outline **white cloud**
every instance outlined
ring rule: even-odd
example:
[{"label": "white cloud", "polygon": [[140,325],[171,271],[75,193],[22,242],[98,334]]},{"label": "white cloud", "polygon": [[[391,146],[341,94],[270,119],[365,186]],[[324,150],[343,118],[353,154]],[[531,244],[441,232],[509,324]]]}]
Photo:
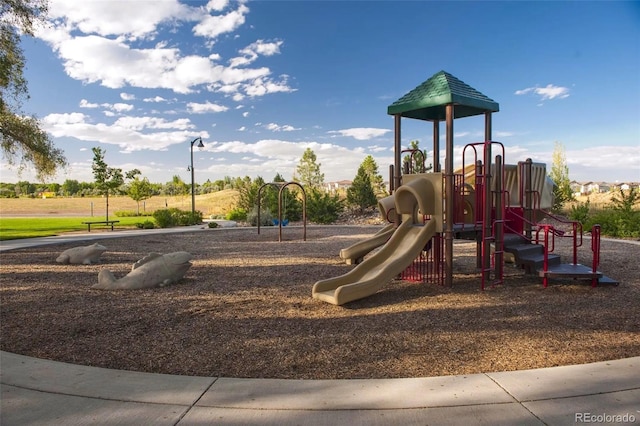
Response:
[{"label": "white cloud", "polygon": [[271,123],[264,125],[265,129],[273,131],[278,132],[282,131],[287,132],[291,131],[300,130],[299,128],[296,128],[290,125],[279,125],[275,123]]},{"label": "white cloud", "polygon": [[[81,113],[71,113],[69,114],[50,114],[43,118],[43,128],[55,137],[70,137],[85,141],[116,145],[125,153],[144,150],[157,151],[166,150],[169,146],[182,143],[186,140],[193,137],[193,126],[189,119],[180,119],[172,121],[151,117],[122,117],[112,123],[94,123],[90,121],[89,117]],[[209,135],[205,132],[201,136],[206,139]]]},{"label": "white cloud", "polygon": [[259,40],[244,48],[239,52],[242,56],[230,59],[230,66],[234,68],[237,67],[247,65],[255,61],[260,55],[267,56],[271,56],[280,53],[280,47],[283,43],[283,41],[266,42],[262,40]]},{"label": "white cloud", "polygon": [[161,23],[181,18],[186,18],[193,14],[192,8],[175,0],[166,0],[159,2],[155,2],[151,5],[149,1],[127,1],[119,2],[115,8],[112,2],[104,1],[51,0],[49,6],[49,15],[59,26],[63,26],[70,32],[76,29],[86,34],[96,34],[101,36],[126,35],[132,38],[146,37],[154,33]]},{"label": "white cloud", "polygon": [[172,121],[168,121],[162,118],[152,117],[138,117],[126,116],[118,119],[114,124],[114,126],[135,130],[152,129],[176,129],[183,130],[196,128],[188,118],[179,119]]},{"label": "white cloud", "polygon": [[112,105],[111,104],[111,108],[117,112],[130,111],[133,109],[133,106],[129,104],[121,103],[116,103]]},{"label": "white cloud", "polygon": [[326,133],[332,134],[350,137],[352,137],[357,140],[367,140],[384,135],[392,131],[388,129],[372,128],[352,128],[350,129],[345,129],[333,131],[329,131]]},{"label": "white cloud", "polygon": [[84,108],[93,109],[101,107],[106,109],[112,112],[114,111],[119,113],[120,112],[130,111],[134,109],[133,105],[124,103],[117,103],[113,104],[107,103],[103,103],[99,104],[90,102],[85,99],[82,99],[79,104],[79,108]]},{"label": "white cloud", "polygon": [[88,84],[97,83],[106,87],[116,89],[125,87],[157,89],[168,89],[181,94],[194,93],[201,85],[212,91],[223,93],[240,102],[246,96],[256,97],[272,93],[295,91],[287,84],[288,76],[284,75],[278,78],[270,77],[271,71],[268,67],[247,68],[248,64],[255,62],[259,56],[270,56],[280,53],[281,41],[270,41],[258,40],[240,51],[241,56],[230,60],[232,66],[220,65],[221,54],[209,51],[203,57],[190,50],[186,55],[181,49],[181,45],[173,39],[154,40],[162,34],[159,26],[168,25],[180,26],[191,21],[200,21],[194,28],[194,32],[205,37],[214,38],[225,33],[237,30],[245,21],[244,16],[250,11],[242,1],[236,10],[220,15],[214,15],[228,6],[227,1],[212,1],[204,8],[172,0],[152,3],[145,1],[120,2],[117,8],[107,1],[84,2],[80,5],[76,1],[64,0],[52,0],[51,25],[36,34],[50,44],[62,60],[65,71],[70,77]]},{"label": "white cloud", "polygon": [[[224,162],[217,162],[209,167],[209,172],[218,175],[263,177],[269,179],[279,172],[286,179],[292,178],[299,161],[304,152],[308,148],[312,149],[317,157],[317,161],[321,166],[321,170],[330,180],[351,179],[355,176],[359,164],[363,161],[367,154],[366,150],[360,147],[352,149],[333,144],[313,142],[296,142],[274,139],[266,139],[253,143],[248,143],[241,141],[233,141],[206,145],[205,150],[213,153],[213,159],[225,158]],[[382,157],[373,156],[379,166],[383,167],[393,162],[392,153]],[[231,159],[235,155],[239,155],[238,161],[234,163]]]},{"label": "white cloud", "polygon": [[152,98],[147,98],[143,99],[143,102],[151,103],[155,103],[168,102],[168,100],[160,96],[156,96]]},{"label": "white cloud", "polygon": [[82,99],[79,104],[80,107],[83,108],[98,108],[100,105],[96,103],[91,103],[85,99]]},{"label": "white cloud", "polygon": [[73,124],[82,123],[89,117],[84,114],[80,113],[64,113],[62,114],[50,114],[44,118],[44,122],[51,125],[64,124]]},{"label": "white cloud", "polygon": [[227,0],[210,0],[207,4],[206,8],[208,10],[221,11],[225,9],[229,3],[229,1]]},{"label": "white cloud", "polygon": [[518,95],[524,95],[532,93],[538,95],[542,101],[547,100],[551,100],[556,98],[563,99],[569,97],[569,88],[549,84],[545,87],[531,87],[520,90],[518,90],[513,94]]},{"label": "white cloud", "polygon": [[214,39],[223,34],[232,32],[245,23],[245,15],[249,12],[249,8],[245,5],[241,4],[238,9],[230,12],[224,15],[208,15],[202,18],[200,22],[193,28],[193,33],[196,35],[212,39]]},{"label": "white cloud", "polygon": [[249,97],[262,96],[268,94],[281,92],[285,93],[290,92],[294,92],[298,89],[289,88],[288,81],[288,76],[285,75],[280,76],[280,81],[275,81],[269,78],[257,78],[243,86],[245,92]]},{"label": "white cloud", "polygon": [[136,98],[134,94],[131,94],[123,92],[119,94],[122,100],[128,101],[135,100]]},{"label": "white cloud", "polygon": [[203,103],[199,103],[191,102],[187,104],[187,108],[190,112],[198,114],[202,114],[212,112],[216,113],[221,112],[227,111],[228,107],[216,104],[211,103],[207,101],[207,102]]},{"label": "white cloud", "polygon": [[372,145],[367,147],[368,150],[375,153],[389,151],[393,152],[393,147],[385,146]]}]

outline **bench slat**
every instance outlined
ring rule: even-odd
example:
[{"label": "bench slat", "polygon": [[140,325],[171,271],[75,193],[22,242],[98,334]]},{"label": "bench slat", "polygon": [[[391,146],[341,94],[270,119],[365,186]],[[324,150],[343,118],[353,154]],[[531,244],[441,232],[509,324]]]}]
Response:
[{"label": "bench slat", "polygon": [[118,220],[111,220],[107,221],[92,221],[80,222],[83,224],[87,224],[88,226],[88,232],[90,232],[92,223],[93,224],[103,224],[107,226],[111,225],[111,229],[113,232],[114,228],[114,224],[121,222]]}]

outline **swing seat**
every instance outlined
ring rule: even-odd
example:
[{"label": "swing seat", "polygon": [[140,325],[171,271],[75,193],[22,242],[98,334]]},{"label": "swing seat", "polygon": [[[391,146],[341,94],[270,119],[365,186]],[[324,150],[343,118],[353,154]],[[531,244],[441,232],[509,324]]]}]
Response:
[{"label": "swing seat", "polygon": [[289,220],[287,219],[283,219],[282,222],[282,226],[287,226],[289,222]]},{"label": "swing seat", "polygon": [[279,220],[277,219],[272,219],[272,222],[274,226],[278,226],[279,222]]}]

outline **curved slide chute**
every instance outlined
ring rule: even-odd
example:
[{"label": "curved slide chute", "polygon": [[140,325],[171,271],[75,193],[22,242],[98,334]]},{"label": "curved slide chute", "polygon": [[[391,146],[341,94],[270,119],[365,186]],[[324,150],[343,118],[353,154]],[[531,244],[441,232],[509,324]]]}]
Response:
[{"label": "curved slide chute", "polygon": [[[358,242],[340,251],[340,257],[344,260],[346,264],[357,264],[361,263],[365,255],[384,244],[388,241],[396,228],[395,223],[390,223],[377,232],[372,236],[364,240]],[[393,222],[390,217],[391,212],[395,210],[395,197],[391,195],[378,200],[378,208],[383,218],[389,222]]]},{"label": "curved slide chute", "polygon": [[364,256],[376,248],[379,247],[387,242],[395,231],[395,224],[389,224],[377,232],[371,237],[361,241],[341,250],[339,254],[346,264],[359,264],[363,260]]},{"label": "curved slide chute", "polygon": [[[336,305],[340,305],[369,296],[375,293],[384,285],[394,278],[413,262],[435,234],[442,231],[442,175],[433,173],[429,179],[420,175],[398,189],[395,195],[397,212],[403,215],[403,222],[396,230],[386,244],[377,252],[346,274],[337,277],[316,282],[313,287],[312,294],[314,298]],[[424,224],[416,218],[416,205],[421,213],[431,215],[431,219]]]}]

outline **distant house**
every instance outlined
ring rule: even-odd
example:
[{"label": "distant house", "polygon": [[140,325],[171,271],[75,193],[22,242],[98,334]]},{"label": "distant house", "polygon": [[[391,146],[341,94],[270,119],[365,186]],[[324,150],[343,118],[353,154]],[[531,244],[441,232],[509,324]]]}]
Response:
[{"label": "distant house", "polygon": [[598,193],[599,191],[599,184],[594,182],[586,182],[588,183],[584,184],[585,189],[584,193],[588,194],[593,193]]},{"label": "distant house", "polygon": [[584,190],[582,193],[586,194],[597,193],[602,193],[607,192],[611,190],[611,185],[605,182],[587,182],[589,183],[584,184]]},{"label": "distant house", "polygon": [[341,181],[327,182],[324,183],[324,187],[325,191],[330,192],[336,192],[340,190],[345,190],[351,186],[352,185],[352,181],[348,180],[339,180]]},{"label": "distant house", "polygon": [[573,194],[578,195],[580,195],[584,193],[584,186],[583,184],[576,181],[571,181],[570,183],[570,187]]},{"label": "distant house", "polygon": [[640,189],[640,184],[636,182],[624,183],[614,183],[616,184],[605,182],[589,182],[583,183],[575,181],[570,182],[570,187],[572,191],[576,195],[585,195],[597,193],[603,193],[608,192],[619,189],[625,190],[629,190],[631,188],[636,188]]}]

